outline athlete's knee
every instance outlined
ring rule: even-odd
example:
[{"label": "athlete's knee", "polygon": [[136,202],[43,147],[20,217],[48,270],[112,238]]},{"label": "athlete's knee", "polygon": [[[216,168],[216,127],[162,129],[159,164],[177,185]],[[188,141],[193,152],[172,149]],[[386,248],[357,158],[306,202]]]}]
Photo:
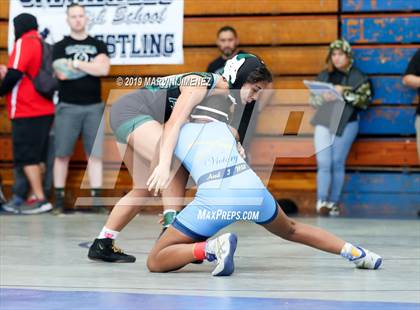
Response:
[{"label": "athlete's knee", "polygon": [[156,260],[156,255],[152,254],[150,254],[147,259],[147,267],[150,272],[159,273],[164,272],[164,271],[159,264],[157,258]]},{"label": "athlete's knee", "polygon": [[158,269],[157,267],[154,260],[149,256],[147,260],[147,267],[150,272],[159,272],[157,271]]}]

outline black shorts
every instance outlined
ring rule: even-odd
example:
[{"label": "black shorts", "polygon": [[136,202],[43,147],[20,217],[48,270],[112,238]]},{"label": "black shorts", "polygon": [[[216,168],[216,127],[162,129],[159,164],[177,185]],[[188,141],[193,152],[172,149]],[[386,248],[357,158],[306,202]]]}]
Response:
[{"label": "black shorts", "polygon": [[53,115],[43,116],[31,118],[18,118],[12,120],[12,132],[13,150],[14,164],[17,167],[38,164],[46,161],[48,146],[49,133],[53,122],[54,117]]}]

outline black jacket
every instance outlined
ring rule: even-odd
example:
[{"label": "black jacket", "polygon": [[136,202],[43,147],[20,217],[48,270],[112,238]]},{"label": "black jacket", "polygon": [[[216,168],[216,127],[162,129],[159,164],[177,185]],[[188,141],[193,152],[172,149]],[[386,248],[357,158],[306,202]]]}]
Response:
[{"label": "black jacket", "polygon": [[[347,123],[353,120],[355,114],[361,109],[366,109],[371,102],[371,98],[372,94],[370,84],[367,75],[366,75],[356,68],[352,66],[348,71],[342,74],[342,80],[337,84],[350,87],[346,91],[345,89],[343,96],[345,103],[346,104],[326,103],[321,96],[317,96],[311,95],[310,102],[318,109],[311,121],[311,125],[322,125],[328,127],[333,134],[334,132],[337,136],[341,136]],[[330,71],[324,70],[317,76],[316,80],[322,82],[330,82]]]}]

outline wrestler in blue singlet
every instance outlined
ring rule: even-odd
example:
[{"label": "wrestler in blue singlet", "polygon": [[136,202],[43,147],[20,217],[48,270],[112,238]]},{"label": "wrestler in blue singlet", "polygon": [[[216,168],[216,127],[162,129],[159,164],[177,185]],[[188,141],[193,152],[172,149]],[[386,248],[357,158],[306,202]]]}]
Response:
[{"label": "wrestler in blue singlet", "polygon": [[176,156],[190,173],[197,185],[197,192],[195,198],[176,218],[173,227],[195,240],[207,239],[221,229],[239,220],[253,221],[259,224],[265,224],[274,219],[277,213],[276,202],[259,178],[251,169],[239,154],[237,148],[236,141],[228,126],[222,122],[211,122],[207,123],[186,123],[181,130],[175,152]]}]

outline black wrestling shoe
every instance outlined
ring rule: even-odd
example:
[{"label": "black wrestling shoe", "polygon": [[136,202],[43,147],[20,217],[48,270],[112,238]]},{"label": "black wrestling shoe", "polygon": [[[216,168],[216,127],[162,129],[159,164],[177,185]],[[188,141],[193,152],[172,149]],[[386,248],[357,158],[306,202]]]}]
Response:
[{"label": "black wrestling shoe", "polygon": [[137,260],[134,256],[123,253],[123,251],[114,245],[114,240],[110,238],[106,238],[102,239],[96,239],[89,249],[88,258],[92,260],[100,260],[105,262],[128,263],[133,263]]}]

